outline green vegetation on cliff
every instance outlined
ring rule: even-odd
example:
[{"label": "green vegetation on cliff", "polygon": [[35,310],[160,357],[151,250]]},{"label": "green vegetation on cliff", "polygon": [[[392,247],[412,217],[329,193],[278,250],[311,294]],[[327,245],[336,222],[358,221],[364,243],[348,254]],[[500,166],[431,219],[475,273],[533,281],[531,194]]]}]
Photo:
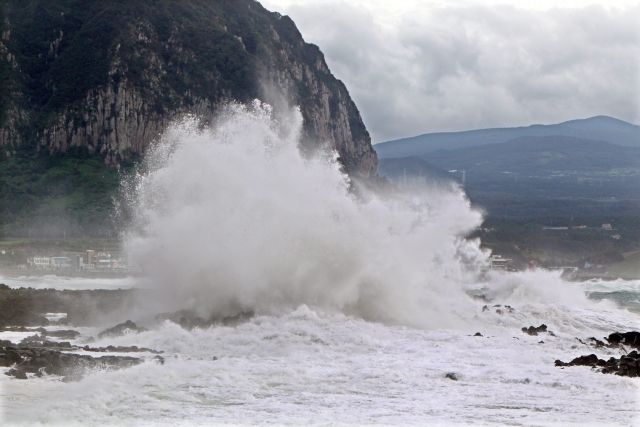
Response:
[{"label": "green vegetation on cliff", "polygon": [[100,155],[89,154],[86,148],[74,147],[65,153],[55,153],[51,155],[27,149],[18,149],[14,155],[0,162],[0,174],[2,178],[0,190],[0,216],[4,223],[4,234],[11,236],[53,237],[90,235],[97,236],[105,236],[118,227],[112,221],[112,213],[113,202],[119,195],[119,184],[122,171],[131,169],[133,161],[125,161],[120,171],[106,166]]}]

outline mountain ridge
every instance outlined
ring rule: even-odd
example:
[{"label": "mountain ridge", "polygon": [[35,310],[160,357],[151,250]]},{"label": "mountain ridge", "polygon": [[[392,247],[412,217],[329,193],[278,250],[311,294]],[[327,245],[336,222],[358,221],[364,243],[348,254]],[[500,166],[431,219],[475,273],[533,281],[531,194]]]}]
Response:
[{"label": "mountain ridge", "polygon": [[536,124],[524,127],[479,129],[457,132],[443,132],[426,134],[375,144],[374,148],[380,158],[404,157],[414,155],[420,156],[439,149],[455,149],[488,144],[505,142],[521,136],[564,136],[595,140],[601,140],[618,145],[631,146],[640,146],[640,126],[607,116],[596,116],[591,118],[571,120],[557,124],[547,125]]}]

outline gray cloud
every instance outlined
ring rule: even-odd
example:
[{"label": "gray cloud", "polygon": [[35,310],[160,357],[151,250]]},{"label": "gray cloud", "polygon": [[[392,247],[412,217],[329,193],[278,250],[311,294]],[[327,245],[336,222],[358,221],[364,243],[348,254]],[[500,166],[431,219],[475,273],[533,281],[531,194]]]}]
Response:
[{"label": "gray cloud", "polygon": [[554,9],[547,11],[531,11],[506,6],[430,7],[405,16],[392,28],[378,24],[369,10],[343,2],[322,2],[291,6],[286,11],[296,22],[306,40],[318,44],[325,54],[332,72],[345,83],[359,108],[375,142],[379,142],[428,132],[461,130],[487,127],[528,125],[534,123],[551,123],[603,114],[638,123],[640,94],[640,38],[639,29],[640,7],[609,10],[596,5],[579,9]]}]

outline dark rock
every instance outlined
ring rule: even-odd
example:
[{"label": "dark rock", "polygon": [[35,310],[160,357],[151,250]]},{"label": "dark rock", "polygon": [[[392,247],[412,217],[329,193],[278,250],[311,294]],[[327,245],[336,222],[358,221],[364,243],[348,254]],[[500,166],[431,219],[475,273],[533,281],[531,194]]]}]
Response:
[{"label": "dark rock", "polygon": [[169,313],[162,313],[155,316],[156,320],[160,323],[168,320],[179,325],[184,329],[190,330],[196,328],[207,328],[219,324],[226,326],[236,326],[250,320],[254,315],[254,311],[242,312],[234,316],[229,316],[222,318],[213,316],[206,320],[196,315],[195,312],[187,310],[180,310],[180,311]]},{"label": "dark rock", "polygon": [[180,326],[184,329],[189,329],[191,326],[189,321],[185,316],[181,317],[179,322]]},{"label": "dark rock", "polygon": [[482,312],[489,311],[489,307],[486,305],[484,305],[482,309]]},{"label": "dark rock", "polygon": [[499,309],[498,310],[497,308],[496,313],[502,315],[503,313],[503,311]]},{"label": "dark rock", "polygon": [[608,343],[616,345],[622,344],[636,348],[640,348],[640,332],[634,331],[624,333],[616,332],[611,334],[607,337],[604,338]]},{"label": "dark rock", "polygon": [[604,347],[605,345],[605,343],[599,340],[598,341],[595,337],[591,337],[586,340],[588,341],[593,341],[597,349],[599,347]]},{"label": "dark rock", "polygon": [[445,379],[446,378],[456,381],[458,380],[456,373],[450,372],[445,375]]},{"label": "dark rock", "polygon": [[165,359],[161,356],[157,355],[154,357],[154,361],[159,364],[162,365],[164,365],[165,361]]},{"label": "dark rock", "polygon": [[222,324],[225,326],[236,326],[248,322],[254,315],[254,311],[250,311],[244,312],[238,314],[234,316],[228,316],[222,319]]},{"label": "dark rock", "polygon": [[14,377],[17,379],[24,379],[24,380],[28,379],[28,378],[25,371],[20,369],[10,369],[9,371],[5,372],[5,375]]},{"label": "dark rock", "polygon": [[15,350],[8,350],[11,347],[7,347],[7,352],[6,350],[5,356],[5,360],[6,366],[11,366],[14,364],[19,364],[23,362],[23,359],[19,353]]},{"label": "dark rock", "polygon": [[623,356],[618,359],[610,357],[608,361],[600,359],[594,354],[579,357],[574,359],[569,364],[556,359],[555,366],[590,366],[605,374],[615,374],[621,376],[637,377],[640,376],[640,355],[634,351],[625,356]]},{"label": "dark rock", "polygon": [[595,365],[598,361],[598,357],[594,354],[589,354],[591,355],[581,356],[572,360],[569,364],[571,366],[576,366],[574,365],[583,366],[591,366]]},{"label": "dark rock", "polygon": [[522,331],[532,336],[536,336],[540,333],[545,332],[547,332],[547,327],[544,323],[538,327],[530,326],[529,328],[525,327],[522,328]]},{"label": "dark rock", "polygon": [[[11,366],[15,363],[15,369],[8,370],[7,375],[14,376],[23,374],[18,373],[34,373],[37,377],[41,377],[43,372],[64,377],[63,381],[74,381],[80,379],[88,370],[111,370],[127,368],[142,363],[142,359],[128,356],[105,356],[97,358],[88,355],[69,353],[61,353],[56,347],[43,349],[31,348],[7,351],[3,356],[4,365]],[[128,347],[136,351],[145,351],[150,349],[140,349],[136,346]],[[158,356],[154,359],[158,363],[164,362],[164,358]],[[8,361],[12,364],[7,365]]]},{"label": "dark rock", "polygon": [[122,353],[133,352],[147,352],[151,353],[160,354],[164,353],[163,351],[159,351],[144,347],[140,348],[136,346],[125,347],[119,346],[107,346],[106,348],[102,347],[96,348],[90,347],[87,345],[82,348],[84,351],[95,352],[118,352]]},{"label": "dark rock", "polygon": [[214,361],[218,360],[219,359],[215,356],[211,359]]},{"label": "dark rock", "polygon": [[479,332],[478,332],[473,336],[478,337],[482,337],[483,335]]},{"label": "dark rock", "polygon": [[137,327],[135,323],[130,320],[128,320],[125,322],[117,325],[102,332],[98,334],[98,338],[101,339],[107,337],[111,337],[120,336],[131,333],[139,333],[147,331],[147,329],[142,327]]},{"label": "dark rock", "polygon": [[36,342],[41,342],[44,340],[43,336],[39,335],[32,335],[21,340],[20,344],[30,344]]},{"label": "dark rock", "polygon": [[34,359],[30,360],[30,365],[37,369],[48,366],[51,362],[44,357],[39,357]]}]

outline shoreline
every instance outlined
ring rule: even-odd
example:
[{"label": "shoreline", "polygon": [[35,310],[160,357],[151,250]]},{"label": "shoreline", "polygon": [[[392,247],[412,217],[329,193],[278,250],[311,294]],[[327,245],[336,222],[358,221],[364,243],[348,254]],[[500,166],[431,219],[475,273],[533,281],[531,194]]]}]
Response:
[{"label": "shoreline", "polygon": [[[10,278],[27,277],[41,277],[50,276],[76,278],[101,279],[134,278],[141,277],[144,275],[140,273],[108,272],[94,272],[63,270],[42,270],[11,268],[0,268],[0,277]],[[614,274],[606,273],[602,274],[584,273],[574,276],[566,277],[565,280],[569,282],[585,282],[596,279],[607,281],[623,280],[627,281],[640,280],[640,278],[633,275]]]},{"label": "shoreline", "polygon": [[40,277],[51,276],[77,278],[115,279],[118,278],[139,277],[142,275],[138,273],[108,272],[90,272],[82,271],[60,270],[38,270],[30,269],[8,268],[0,268],[0,277],[12,278],[25,277]]}]

